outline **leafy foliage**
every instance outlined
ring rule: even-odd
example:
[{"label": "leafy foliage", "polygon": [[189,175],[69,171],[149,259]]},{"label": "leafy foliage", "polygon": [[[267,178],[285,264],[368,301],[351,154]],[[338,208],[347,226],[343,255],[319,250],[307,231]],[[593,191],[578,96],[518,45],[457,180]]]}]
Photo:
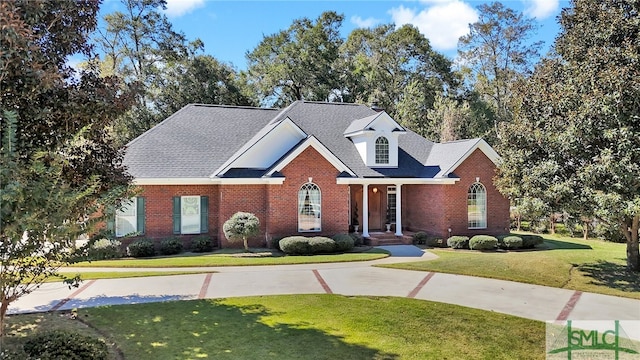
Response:
[{"label": "leafy foliage", "polygon": [[307,255],[331,253],[336,251],[336,242],[332,239],[325,237],[316,236],[316,237],[292,236],[283,238],[279,243],[281,250],[288,255]]},{"label": "leafy foliage", "polygon": [[496,248],[498,243],[498,239],[492,236],[484,235],[477,235],[472,237],[469,241],[469,248],[472,250],[491,250]]},{"label": "leafy foliage", "polygon": [[167,239],[163,239],[160,243],[159,252],[163,255],[173,255],[181,253],[183,250],[183,244],[181,240],[175,237],[172,237]]},{"label": "leafy foliage", "polygon": [[88,260],[105,260],[118,258],[122,257],[121,244],[119,240],[104,238],[98,239],[91,243],[87,256]]},{"label": "leafy foliage", "polygon": [[191,251],[199,253],[204,252],[208,252],[212,250],[213,248],[212,242],[210,237],[205,235],[201,235],[196,237],[192,239],[190,247]]},{"label": "leafy foliage", "polygon": [[463,236],[452,236],[447,239],[447,246],[454,249],[469,249],[469,237]]},{"label": "leafy foliage", "polygon": [[152,240],[144,239],[145,238],[136,240],[130,244],[127,248],[127,255],[133,257],[150,257],[155,256],[155,246]]},{"label": "leafy foliage", "polygon": [[27,340],[24,346],[24,350],[31,358],[45,360],[57,360],[61,359],[74,360],[84,360],[88,359],[101,360],[106,360],[108,356],[108,349],[106,344],[99,339],[83,335],[77,333],[60,330],[53,330],[36,334]]},{"label": "leafy foliage", "polygon": [[255,236],[259,233],[260,227],[260,223],[258,218],[254,214],[245,212],[237,212],[228,220],[223,225],[223,231],[227,240],[232,242],[242,240],[244,245],[245,250],[249,250],[248,243],[248,238]]},{"label": "leafy foliage", "polygon": [[337,252],[343,252],[348,251],[354,248],[355,244],[355,242],[353,238],[348,234],[337,234],[332,237],[332,241],[333,239],[335,243],[335,248]]}]

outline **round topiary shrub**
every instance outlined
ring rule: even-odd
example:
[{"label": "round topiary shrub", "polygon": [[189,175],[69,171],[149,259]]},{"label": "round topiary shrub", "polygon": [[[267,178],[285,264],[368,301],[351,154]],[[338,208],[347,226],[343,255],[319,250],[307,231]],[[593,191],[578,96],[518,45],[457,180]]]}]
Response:
[{"label": "round topiary shrub", "polygon": [[200,253],[203,252],[208,252],[213,250],[212,242],[209,236],[202,235],[196,237],[192,239],[190,248],[192,252]]},{"label": "round topiary shrub", "polygon": [[544,240],[541,236],[537,235],[532,235],[526,234],[528,235],[520,235],[523,241],[522,248],[526,249],[530,249],[535,248],[535,246],[542,244]]},{"label": "round topiary shrub", "polygon": [[160,254],[165,255],[172,255],[181,253],[183,250],[183,244],[181,240],[175,237],[171,237],[161,241],[159,250]]},{"label": "round topiary shrub", "polygon": [[285,253],[291,255],[308,255],[335,252],[336,246],[335,241],[329,238],[323,237],[314,237],[292,236],[281,239],[279,243],[281,250]]},{"label": "round topiary shrub", "polygon": [[472,250],[492,250],[496,248],[499,240],[495,237],[487,235],[477,235],[472,237],[469,241],[469,248]]},{"label": "round topiary shrub", "polygon": [[447,239],[447,246],[454,249],[469,249],[469,238],[465,236],[452,236]]},{"label": "round topiary shrub", "polygon": [[88,253],[88,260],[102,260],[113,259],[122,257],[121,246],[121,242],[114,239],[110,239],[104,238],[95,241],[90,247]]},{"label": "round topiary shrub", "polygon": [[37,334],[26,341],[23,348],[30,358],[44,360],[57,360],[61,359],[74,360],[82,360],[91,359],[100,360],[107,359],[108,353],[108,349],[105,343],[99,339],[92,337],[70,332],[58,330],[53,330]]},{"label": "round topiary shrub", "polygon": [[147,239],[139,239],[130,244],[127,248],[127,252],[128,256],[135,257],[151,257],[155,255],[155,249],[154,245],[152,241]]},{"label": "round topiary shrub", "polygon": [[413,244],[418,245],[426,245],[429,237],[428,234],[422,231],[418,231],[420,232],[416,232],[413,236]]},{"label": "round topiary shrub", "polygon": [[351,250],[355,245],[354,239],[348,234],[337,234],[332,237],[335,243],[335,251],[339,252],[343,252]]},{"label": "round topiary shrub", "polygon": [[349,235],[353,238],[354,242],[354,246],[362,246],[364,243],[364,239],[362,235],[358,233],[350,233]]},{"label": "round topiary shrub", "polygon": [[225,236],[230,242],[243,241],[244,247],[247,252],[249,250],[248,239],[259,234],[260,228],[260,221],[253,213],[241,212],[237,212],[223,224],[223,231]]},{"label": "round topiary shrub", "polygon": [[516,236],[512,235],[510,236],[506,236],[501,239],[499,243],[499,246],[504,249],[517,249],[522,248],[523,244],[523,240],[520,236]]}]

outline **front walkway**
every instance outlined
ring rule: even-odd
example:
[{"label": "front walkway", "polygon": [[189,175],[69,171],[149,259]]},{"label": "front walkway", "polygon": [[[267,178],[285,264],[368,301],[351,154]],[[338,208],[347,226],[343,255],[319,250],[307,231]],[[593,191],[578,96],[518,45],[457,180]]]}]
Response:
[{"label": "front walkway", "polygon": [[[62,283],[47,283],[35,292],[16,301],[9,309],[9,313],[39,312],[108,305],[166,301],[265,295],[326,293],[350,296],[362,295],[371,296],[396,296],[435,301],[508,314],[543,321],[566,320],[636,320],[637,329],[624,327],[632,337],[640,340],[640,300],[499,280],[447,274],[371,267],[377,264],[434,259],[434,254],[426,252],[423,257],[393,257],[367,262],[239,267],[223,267],[205,268],[213,273],[135,278],[94,280],[84,281],[78,289],[70,289]],[[132,271],[140,269],[120,269],[124,271]],[[92,271],[83,267],[82,271]]]}]

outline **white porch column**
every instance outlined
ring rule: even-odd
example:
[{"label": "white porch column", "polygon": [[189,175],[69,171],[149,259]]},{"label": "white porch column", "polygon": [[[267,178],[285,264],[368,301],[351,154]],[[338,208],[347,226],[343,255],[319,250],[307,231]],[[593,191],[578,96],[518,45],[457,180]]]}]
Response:
[{"label": "white porch column", "polygon": [[369,228],[368,217],[368,184],[363,184],[363,189],[362,220],[363,218],[362,225],[363,225],[362,232],[362,236],[366,238],[367,237],[369,237],[368,226]]},{"label": "white porch column", "polygon": [[402,231],[402,214],[401,210],[402,206],[402,201],[401,184],[396,184],[396,215],[395,213],[396,221],[396,230],[395,235],[398,236],[403,236]]}]

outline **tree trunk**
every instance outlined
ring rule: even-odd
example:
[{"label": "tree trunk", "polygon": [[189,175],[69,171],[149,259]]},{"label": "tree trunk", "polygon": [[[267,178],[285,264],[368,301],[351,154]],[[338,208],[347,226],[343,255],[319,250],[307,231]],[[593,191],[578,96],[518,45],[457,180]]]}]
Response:
[{"label": "tree trunk", "polygon": [[5,318],[9,303],[8,299],[3,298],[1,303],[0,306],[0,337],[1,339],[4,335],[5,323]]},{"label": "tree trunk", "polygon": [[627,254],[627,267],[633,271],[640,272],[640,251],[638,231],[639,231],[640,215],[636,215],[635,217],[631,218],[627,218],[622,224],[622,230],[627,240],[627,246],[626,250]]},{"label": "tree trunk", "polygon": [[555,216],[553,213],[550,217],[550,234],[555,235]]},{"label": "tree trunk", "polygon": [[583,240],[588,240],[589,226],[587,221],[583,221],[583,231],[582,229],[583,235]]},{"label": "tree trunk", "polygon": [[248,239],[245,235],[243,238],[244,247],[246,252],[247,251],[248,253],[249,249],[248,244]]}]

